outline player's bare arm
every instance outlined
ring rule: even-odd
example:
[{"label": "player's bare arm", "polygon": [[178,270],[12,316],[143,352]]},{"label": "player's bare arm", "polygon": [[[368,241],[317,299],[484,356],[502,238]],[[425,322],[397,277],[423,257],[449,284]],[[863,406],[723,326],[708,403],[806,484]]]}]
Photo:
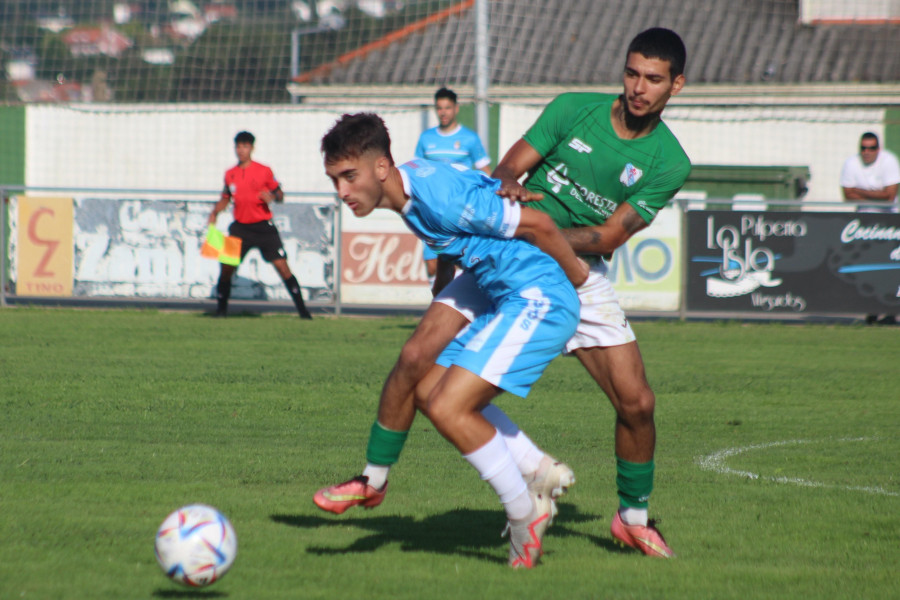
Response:
[{"label": "player's bare arm", "polygon": [[219,213],[226,209],[231,200],[231,194],[227,184],[221,194],[219,199],[215,204],[208,219],[208,224],[214,224]]},{"label": "player's bare arm", "polygon": [[578,287],[586,281],[589,273],[589,269],[586,263],[577,257],[561,232],[547,214],[530,208],[523,208],[519,224],[516,230],[515,237],[531,243],[556,260],[574,287]]},{"label": "player's bare arm", "polygon": [[857,188],[843,188],[845,200],[855,200],[864,202],[874,200],[882,200],[891,201],[897,195],[899,184],[895,184],[876,190],[868,190]]},{"label": "player's bare arm", "polygon": [[519,183],[519,178],[542,160],[542,156],[529,144],[523,139],[519,139],[509,150],[491,174],[492,178],[499,179],[502,183],[501,188],[497,191],[498,195],[520,202],[536,201],[543,199],[543,194],[530,191]]},{"label": "player's bare arm", "polygon": [[594,226],[564,229],[563,234],[568,243],[577,254],[591,254],[602,255],[611,253],[629,240],[635,233],[647,227],[647,223],[630,204],[622,203],[604,224]]}]

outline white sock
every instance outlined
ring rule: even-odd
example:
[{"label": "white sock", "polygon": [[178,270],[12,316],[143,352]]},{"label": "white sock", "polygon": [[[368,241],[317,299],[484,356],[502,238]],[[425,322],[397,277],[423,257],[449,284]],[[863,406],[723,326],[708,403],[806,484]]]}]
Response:
[{"label": "white sock", "polygon": [[626,507],[622,506],[619,510],[620,516],[625,524],[630,525],[639,525],[646,526],[648,522],[648,509],[642,508]]},{"label": "white sock", "polygon": [[483,416],[500,432],[516,464],[523,475],[528,475],[533,473],[538,469],[545,454],[501,409],[493,404],[490,404],[481,411]]},{"label": "white sock", "polygon": [[368,463],[362,474],[363,475],[368,477],[368,484],[378,490],[381,490],[387,482],[387,478],[390,470],[390,466],[376,465]]},{"label": "white sock", "polygon": [[464,457],[478,472],[482,479],[488,482],[496,492],[507,513],[508,518],[512,520],[524,519],[529,516],[532,511],[532,502],[527,492],[527,487],[505,443],[502,435],[498,432],[493,438],[481,447]]}]

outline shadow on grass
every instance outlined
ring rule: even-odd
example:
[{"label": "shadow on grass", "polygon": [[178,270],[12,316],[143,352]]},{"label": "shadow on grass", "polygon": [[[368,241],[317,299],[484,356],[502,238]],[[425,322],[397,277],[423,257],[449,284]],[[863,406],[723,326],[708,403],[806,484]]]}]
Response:
[{"label": "shadow on grass", "polygon": [[[577,506],[563,502],[557,505],[559,512],[555,518],[551,527],[548,531],[548,535],[561,538],[568,537],[574,537],[586,539],[594,545],[613,553],[629,553],[635,551],[629,548],[624,549],[614,542],[609,531],[609,521],[599,514],[594,515],[579,512]],[[590,528],[592,532],[585,532],[580,524],[595,522]]]},{"label": "shadow on grass", "polygon": [[[506,523],[502,510],[483,510],[457,509],[442,514],[430,516],[420,520],[414,518],[394,515],[379,517],[348,518],[313,515],[270,515],[271,521],[298,528],[311,529],[352,526],[372,532],[343,547],[308,546],[305,551],[312,554],[330,555],[373,552],[387,544],[400,543],[402,552],[426,552],[465,556],[506,564],[505,552],[501,553],[498,549],[507,547],[508,541],[499,535]],[[576,507],[564,504],[559,506],[559,512],[547,534],[548,537],[580,537],[611,552],[623,552],[608,536],[593,535],[573,528],[581,524],[600,520],[602,516],[579,513]]]},{"label": "shadow on grass", "polygon": [[181,598],[204,599],[225,598],[229,595],[219,591],[200,589],[158,589],[153,592],[153,596],[157,598]]}]

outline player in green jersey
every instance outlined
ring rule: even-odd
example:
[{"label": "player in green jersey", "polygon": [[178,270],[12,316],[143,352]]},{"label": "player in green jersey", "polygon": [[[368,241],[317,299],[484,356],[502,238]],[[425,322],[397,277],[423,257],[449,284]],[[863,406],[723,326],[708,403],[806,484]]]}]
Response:
[{"label": "player in green jersey", "polygon": [[[690,161],[660,116],[669,99],[683,88],[686,53],[681,37],[669,30],[655,27],[637,35],[627,49],[622,95],[578,93],[561,95],[550,103],[529,131],[506,154],[492,174],[503,181],[499,194],[526,203],[551,215],[577,254],[595,257],[588,282],[578,290],[581,303],[581,323],[565,349],[579,359],[610,400],[616,412],[615,445],[619,507],[610,526],[614,538],[651,556],[670,557],[674,554],[648,518],[648,499],[653,486],[655,438],[655,396],[647,381],[644,366],[633,332],[606,275],[607,267],[604,259],[647,225],[678,191],[690,172]],[[483,294],[465,276],[454,279],[437,297],[404,347],[383,389],[367,452],[367,465],[361,477],[319,491],[348,499],[340,512],[353,505],[375,506],[383,499],[389,467],[397,460],[415,413],[415,386],[447,343],[485,307]],[[528,484],[556,497],[575,479],[570,469],[544,454],[498,407],[490,406],[484,415],[501,433]],[[524,185],[517,181],[527,173]]]}]

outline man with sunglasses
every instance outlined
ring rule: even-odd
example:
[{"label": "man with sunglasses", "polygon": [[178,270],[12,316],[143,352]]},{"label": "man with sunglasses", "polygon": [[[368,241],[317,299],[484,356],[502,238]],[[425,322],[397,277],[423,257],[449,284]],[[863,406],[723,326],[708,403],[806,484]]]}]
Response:
[{"label": "man with sunglasses", "polygon": [[859,154],[852,156],[845,161],[840,180],[845,201],[866,204],[885,205],[880,207],[861,209],[860,212],[898,212],[897,197],[900,181],[900,164],[896,155],[886,149],[881,149],[877,135],[871,132],[866,132],[861,137]]},{"label": "man with sunglasses", "polygon": [[[859,212],[874,213],[887,213],[898,212],[897,196],[900,183],[900,164],[896,155],[886,149],[881,149],[877,135],[871,132],[866,132],[861,137],[859,154],[849,157],[842,168],[840,181],[845,201],[871,205],[880,204],[885,206],[872,206],[858,209]],[[866,317],[866,324],[878,323],[888,325],[896,324],[896,315],[889,314],[879,319],[879,315],[869,313]]]}]

